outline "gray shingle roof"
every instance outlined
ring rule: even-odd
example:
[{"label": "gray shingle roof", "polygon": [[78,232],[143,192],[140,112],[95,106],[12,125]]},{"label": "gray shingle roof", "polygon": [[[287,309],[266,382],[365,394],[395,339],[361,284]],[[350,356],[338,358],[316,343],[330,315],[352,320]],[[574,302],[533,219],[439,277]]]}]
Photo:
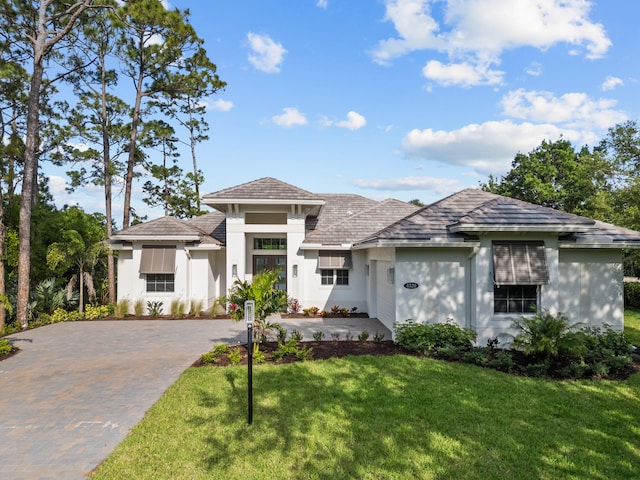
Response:
[{"label": "gray shingle roof", "polygon": [[200,228],[195,224],[190,224],[186,221],[170,216],[166,216],[150,221],[134,225],[114,233],[111,238],[118,240],[122,240],[148,238],[148,240],[162,240],[166,238],[197,236],[202,243],[216,244],[220,245],[222,243],[210,235],[211,233]]},{"label": "gray shingle roof", "polygon": [[361,212],[378,204],[377,201],[359,195],[351,194],[318,194],[325,202],[318,216],[311,216],[307,218],[306,225],[307,232],[324,229],[353,215]]},{"label": "gray shingle roof", "polygon": [[[587,218],[557,210],[533,204],[516,199],[490,194],[495,198],[487,197],[487,201],[460,218],[452,226],[461,231],[466,227],[497,227],[513,225],[548,227],[570,225],[575,228],[591,229],[596,222]],[[464,195],[467,191],[459,192]]]},{"label": "gray shingle roof", "polygon": [[475,189],[466,189],[432,204],[386,227],[363,240],[359,243],[369,243],[377,241],[408,240],[420,241],[435,240],[467,240],[477,238],[468,232],[491,231],[499,231],[505,228],[518,228],[524,231],[562,231],[562,229],[571,229],[570,236],[562,237],[566,240],[580,241],[629,242],[640,242],[640,233],[549,208]]},{"label": "gray shingle roof", "polygon": [[377,202],[358,212],[347,213],[342,219],[330,224],[326,222],[324,226],[308,233],[303,243],[322,244],[344,244],[353,243],[416,211],[420,207],[393,199],[388,199],[382,202]]},{"label": "gray shingle roof", "polygon": [[267,199],[271,200],[312,201],[316,201],[321,202],[322,199],[317,195],[300,188],[270,177],[263,178],[232,187],[208,194],[203,196],[203,201],[206,203],[214,204],[220,201],[237,200],[262,200]]}]

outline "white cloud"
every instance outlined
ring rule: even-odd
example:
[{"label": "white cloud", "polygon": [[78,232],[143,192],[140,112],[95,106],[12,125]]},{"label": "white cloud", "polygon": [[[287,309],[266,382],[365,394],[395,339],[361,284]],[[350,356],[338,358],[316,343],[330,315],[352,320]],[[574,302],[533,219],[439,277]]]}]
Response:
[{"label": "white cloud", "polygon": [[366,125],[366,118],[358,113],[354,111],[349,111],[347,114],[347,119],[342,121],[336,122],[336,126],[347,129],[352,130],[358,130]]},{"label": "white cloud", "polygon": [[409,157],[434,161],[447,164],[472,168],[481,174],[502,174],[507,171],[516,153],[520,152],[527,153],[536,147],[544,140],[554,141],[561,137],[581,145],[597,140],[596,135],[569,129],[563,129],[551,124],[534,124],[528,122],[517,124],[509,120],[487,122],[480,124],[471,124],[457,130],[450,131],[426,129],[422,130],[414,129],[405,136],[402,142],[402,149]]},{"label": "white cloud", "polygon": [[283,109],[284,113],[281,115],[276,115],[272,117],[272,121],[277,125],[287,127],[292,127],[298,125],[306,125],[307,121],[306,117],[294,107],[288,107]]},{"label": "white cloud", "polygon": [[346,128],[350,130],[358,130],[366,125],[366,118],[360,114],[354,111],[349,111],[347,114],[347,119],[340,121],[334,121],[324,115],[319,121],[320,126],[325,127],[329,127],[334,126],[342,128]]},{"label": "white cloud", "polygon": [[624,84],[623,80],[617,77],[609,76],[607,76],[605,80],[601,86],[602,91],[607,91],[615,89],[616,87],[624,85]]},{"label": "white cloud", "polygon": [[[380,41],[372,54],[373,60],[380,64],[387,64],[394,58],[419,50],[433,50],[447,54],[450,60],[450,67],[471,64],[482,65],[486,72],[492,72],[488,67],[499,62],[501,54],[506,50],[529,47],[545,50],[559,43],[566,43],[572,47],[571,53],[582,51],[587,58],[601,58],[611,46],[611,42],[601,24],[592,22],[589,18],[591,1],[581,0],[385,0],[386,11],[385,20],[393,23],[398,36]],[[454,72],[450,71],[444,78],[445,84],[459,84],[450,80]],[[441,62],[435,63],[427,63],[426,70],[444,66]],[[486,77],[481,84],[493,84],[496,76],[492,75],[488,83]],[[442,14],[433,15],[432,8]]]},{"label": "white cloud", "polygon": [[317,7],[325,9],[328,7],[328,0],[317,0],[316,5]]},{"label": "white cloud", "polygon": [[554,96],[551,92],[539,91],[527,91],[522,88],[508,93],[502,98],[501,103],[504,115],[514,118],[523,119],[536,122],[543,122],[560,123],[572,128],[605,129],[626,120],[627,116],[623,112],[614,109],[616,101],[609,99],[592,100],[586,93],[568,93],[558,97]]},{"label": "white cloud", "polygon": [[390,179],[354,179],[351,183],[356,186],[363,188],[377,190],[411,191],[412,190],[428,190],[443,194],[452,192],[459,188],[459,183],[458,179],[429,177],[425,176],[409,176],[409,177]]},{"label": "white cloud", "polygon": [[427,63],[422,71],[423,75],[427,78],[445,86],[454,85],[459,85],[464,87],[468,87],[476,85],[496,85],[502,83],[504,72],[496,70],[491,70],[488,65],[471,64],[467,62],[445,65],[435,59]]},{"label": "white cloud", "polygon": [[542,65],[538,62],[532,62],[527,68],[525,71],[528,75],[533,76],[540,76],[542,73]]},{"label": "white cloud", "polygon": [[281,44],[274,41],[268,36],[256,34],[249,32],[247,36],[252,53],[250,53],[248,58],[250,63],[258,70],[267,73],[278,73],[280,70],[280,66],[287,51]]},{"label": "white cloud", "polygon": [[50,192],[54,196],[66,193],[67,182],[65,178],[55,175],[50,175],[48,178],[48,184]]},{"label": "white cloud", "polygon": [[226,111],[224,112],[231,110],[234,106],[233,102],[221,99],[219,99],[215,101],[210,103],[206,102],[207,108],[212,110],[221,111]]}]

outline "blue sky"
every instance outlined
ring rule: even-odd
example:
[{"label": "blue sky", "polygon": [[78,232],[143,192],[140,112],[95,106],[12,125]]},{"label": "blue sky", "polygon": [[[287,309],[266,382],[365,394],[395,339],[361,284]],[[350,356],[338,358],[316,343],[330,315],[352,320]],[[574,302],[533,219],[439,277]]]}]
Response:
[{"label": "blue sky", "polygon": [[[639,117],[640,43],[640,2],[617,0],[211,0],[203,1],[170,0],[169,6],[190,10],[190,19],[228,88],[207,100],[211,140],[198,146],[199,165],[207,179],[201,191],[207,193],[269,175],[316,193],[354,193],[376,199],[391,197],[406,201],[416,198],[427,203],[507,172],[516,153],[530,151],[545,139],[555,141],[561,136],[578,146],[595,144],[612,125]],[[90,187],[70,195],[63,192],[64,176],[59,171],[52,173],[52,187],[58,203],[79,203],[88,211],[102,211],[101,195]],[[141,181],[136,196],[136,209],[154,218],[163,214],[141,204]],[[115,219],[120,222],[122,196],[115,197]],[[182,163],[187,170],[191,159],[185,150]]]}]

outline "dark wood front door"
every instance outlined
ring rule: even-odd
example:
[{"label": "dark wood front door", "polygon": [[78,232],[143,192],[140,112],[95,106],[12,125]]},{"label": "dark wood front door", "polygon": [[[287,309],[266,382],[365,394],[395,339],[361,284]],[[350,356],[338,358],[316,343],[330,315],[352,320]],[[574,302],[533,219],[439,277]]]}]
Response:
[{"label": "dark wood front door", "polygon": [[254,275],[260,273],[265,270],[274,270],[278,269],[280,273],[279,278],[275,285],[276,290],[287,290],[287,267],[286,256],[272,255],[255,255],[253,258],[253,271]]}]

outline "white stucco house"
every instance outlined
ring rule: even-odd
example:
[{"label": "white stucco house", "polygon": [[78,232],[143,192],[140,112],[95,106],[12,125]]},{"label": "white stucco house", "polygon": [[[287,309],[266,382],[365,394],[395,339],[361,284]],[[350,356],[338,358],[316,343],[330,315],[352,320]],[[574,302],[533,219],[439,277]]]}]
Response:
[{"label": "white stucco house", "polygon": [[571,321],[597,326],[607,324],[620,331],[623,327],[623,249],[640,247],[640,233],[593,220],[474,189],[466,189],[423,208],[395,200],[376,201],[352,194],[315,194],[272,178],[263,178],[203,196],[203,202],[215,211],[186,221],[167,216],[115,232],[109,241],[118,254],[118,300],[162,301],[167,307],[176,298],[188,304],[197,299],[207,309],[226,293],[236,279],[248,280],[263,268],[282,268],[282,275],[277,287],[285,290],[305,308],[329,309],[334,305],[369,313],[391,329],[396,321],[440,322],[452,321],[477,331],[479,345],[509,329],[512,318],[540,309],[564,313]]}]

